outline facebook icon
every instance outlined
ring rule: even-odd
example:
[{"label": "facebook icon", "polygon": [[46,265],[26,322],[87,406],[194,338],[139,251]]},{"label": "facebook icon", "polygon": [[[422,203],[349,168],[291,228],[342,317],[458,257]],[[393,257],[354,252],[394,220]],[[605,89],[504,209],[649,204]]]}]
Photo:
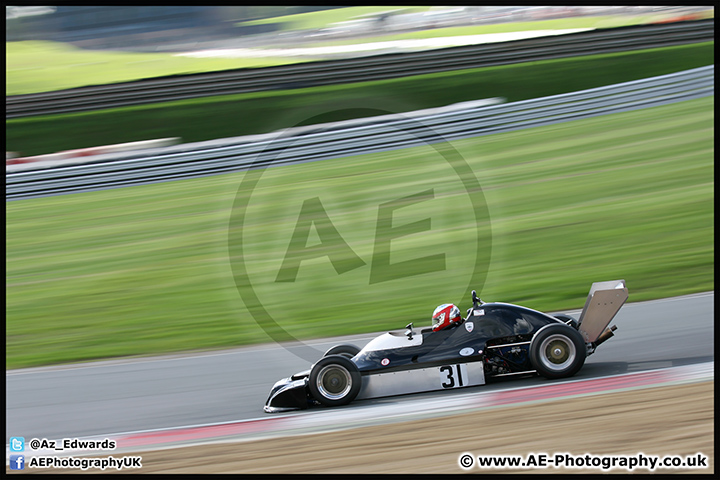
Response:
[{"label": "facebook icon", "polygon": [[23,470],[24,468],[24,455],[11,455],[10,458],[10,466],[11,470]]}]

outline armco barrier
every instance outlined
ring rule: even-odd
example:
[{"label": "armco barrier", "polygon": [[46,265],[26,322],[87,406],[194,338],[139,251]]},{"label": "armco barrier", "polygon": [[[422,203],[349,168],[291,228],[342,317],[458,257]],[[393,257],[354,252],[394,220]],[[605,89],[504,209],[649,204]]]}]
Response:
[{"label": "armco barrier", "polygon": [[233,172],[259,166],[320,160],[388,150],[525,128],[660,105],[714,95],[714,65],[704,67],[657,77],[570,93],[500,105],[478,106],[460,110],[442,111],[423,116],[397,115],[291,129],[279,133],[180,145],[157,150],[151,155],[120,154],[97,157],[98,163],[6,174],[6,199],[10,200],[128,186]]},{"label": "armco barrier", "polygon": [[447,71],[570,57],[575,56],[613,53],[642,49],[665,47],[714,40],[714,19],[658,25],[646,25],[614,28],[489,44],[482,44],[405,53],[378,55],[340,60],[303,63],[273,67],[241,69],[201,74],[181,75],[108,85],[77,88],[68,90],[6,97],[6,119],[37,115],[57,114],[179,100],[207,96],[225,95],[272,90],[300,88],[365,81],[371,81]]}]

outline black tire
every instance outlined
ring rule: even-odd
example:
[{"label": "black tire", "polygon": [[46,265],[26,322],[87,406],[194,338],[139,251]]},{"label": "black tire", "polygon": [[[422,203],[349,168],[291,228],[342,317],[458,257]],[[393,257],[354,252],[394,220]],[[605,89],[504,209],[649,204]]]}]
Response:
[{"label": "black tire", "polygon": [[357,346],[350,344],[342,344],[331,347],[323,356],[324,357],[331,355],[341,355],[351,358],[355,356],[361,350]]},{"label": "black tire", "polygon": [[556,324],[552,324],[542,327],[534,336],[530,345],[530,360],[533,367],[541,376],[551,379],[569,377],[577,373],[582,367],[587,356],[587,348],[581,334],[576,330],[568,325]]},{"label": "black tire", "polygon": [[357,367],[350,359],[341,355],[331,355],[322,358],[312,366],[308,381],[308,387],[313,397],[325,406],[340,406],[350,403],[359,393],[361,386],[361,376]]}]

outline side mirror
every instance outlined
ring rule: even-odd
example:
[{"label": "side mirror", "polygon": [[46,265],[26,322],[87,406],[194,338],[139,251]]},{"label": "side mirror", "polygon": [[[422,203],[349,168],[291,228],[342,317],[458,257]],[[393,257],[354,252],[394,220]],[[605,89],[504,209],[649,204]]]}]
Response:
[{"label": "side mirror", "polygon": [[477,294],[475,290],[472,290],[472,297],[473,307],[477,307],[479,303],[480,304],[484,303],[478,296],[477,298]]},{"label": "side mirror", "polygon": [[409,340],[412,340],[414,334],[413,329],[413,323],[411,322],[404,328],[408,329],[405,331],[405,335],[407,336]]}]

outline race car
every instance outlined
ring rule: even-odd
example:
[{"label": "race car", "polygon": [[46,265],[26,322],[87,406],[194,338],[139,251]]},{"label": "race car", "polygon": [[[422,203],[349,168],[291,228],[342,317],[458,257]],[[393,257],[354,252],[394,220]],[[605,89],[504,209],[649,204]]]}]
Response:
[{"label": "race car", "polygon": [[472,304],[463,320],[458,308],[451,304],[442,305],[433,313],[433,326],[417,331],[411,322],[403,330],[387,332],[375,338],[362,348],[347,344],[333,346],[310,369],[280,380],[274,384],[263,410],[270,413],[324,406],[329,407],[345,405],[355,400],[482,385],[490,378],[507,376],[536,374],[551,379],[570,377],[581,369],[587,357],[601,344],[613,336],[616,326],[607,327],[629,296],[624,280],[593,283],[579,319],[563,313],[552,315],[525,307],[502,302],[484,303],[472,290]]}]

